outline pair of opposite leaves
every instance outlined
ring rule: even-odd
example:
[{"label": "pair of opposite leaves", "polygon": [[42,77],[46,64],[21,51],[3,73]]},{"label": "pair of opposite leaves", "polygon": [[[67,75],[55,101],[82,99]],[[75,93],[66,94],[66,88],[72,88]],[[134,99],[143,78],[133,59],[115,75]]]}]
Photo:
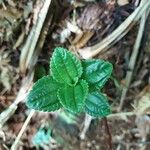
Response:
[{"label": "pair of opposite leaves", "polygon": [[50,71],[51,75],[45,76],[37,81],[34,85],[27,98],[27,106],[32,109],[43,111],[47,111],[49,112],[57,110],[63,106],[66,109],[74,113],[81,112],[83,110],[89,114],[95,117],[104,117],[110,114],[110,109],[109,105],[107,101],[107,97],[97,91],[102,88],[110,76],[112,71],[112,65],[108,62],[101,60],[92,59],[88,60],[83,60],[81,61],[76,58],[72,53],[65,49],[60,47],[56,47],[51,59],[50,66]]}]

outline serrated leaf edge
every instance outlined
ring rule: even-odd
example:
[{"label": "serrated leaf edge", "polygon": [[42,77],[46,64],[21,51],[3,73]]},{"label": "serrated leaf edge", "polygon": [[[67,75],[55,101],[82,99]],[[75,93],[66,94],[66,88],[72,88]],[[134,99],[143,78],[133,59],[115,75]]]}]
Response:
[{"label": "serrated leaf edge", "polygon": [[28,97],[27,95],[26,102],[25,103],[28,108],[31,109],[32,109],[44,112],[48,112],[55,111],[61,108],[62,106],[60,102],[59,101],[58,99],[58,101],[59,103],[55,103],[52,105],[51,106],[52,110],[51,108],[51,111],[46,111],[46,109],[45,109],[48,105],[43,106],[41,110],[41,108],[38,108],[40,107],[36,105],[34,108],[29,101],[28,100],[28,99],[30,92],[34,91],[35,93],[35,91],[34,87],[35,89],[34,85],[35,87],[37,83],[38,85],[40,81],[44,79],[46,79],[52,76],[48,75],[46,76],[45,76],[38,80],[38,81],[34,83],[32,87],[33,87],[29,92]]},{"label": "serrated leaf edge", "polygon": [[[56,49],[55,47],[54,51],[54,55],[52,56],[50,61],[50,72],[52,76],[56,81],[61,83],[65,83],[69,85],[73,85],[70,83],[71,84],[66,83],[66,82],[61,75],[58,70],[56,65],[55,64],[56,63],[52,61],[55,60],[52,58],[57,56],[54,56],[58,53],[55,53]],[[83,70],[81,62],[76,56],[75,58],[75,55],[71,52],[65,48],[61,47],[57,47],[57,49],[61,48],[62,49],[65,51],[66,51],[67,54],[74,60],[73,65],[74,63],[77,73],[78,71],[78,76],[74,78],[77,78],[75,84],[74,84],[75,86],[81,76],[83,72]],[[64,82],[61,82],[58,80],[57,79],[53,73],[53,71],[51,71],[52,70],[54,69],[51,67],[53,62],[54,64],[57,71],[57,72],[61,78]],[[70,77],[69,71],[68,74]]]},{"label": "serrated leaf edge", "polygon": [[[104,118],[105,117],[109,115],[110,113],[111,115],[111,111],[110,106],[107,100],[107,105],[109,108],[109,112],[107,114],[103,115],[103,116],[93,112],[94,111],[88,111],[90,110],[87,106],[86,108],[86,104],[84,110],[87,114],[88,114],[94,117]],[[93,92],[91,93],[95,93],[97,92]],[[97,112],[103,111],[101,110]],[[104,95],[103,96],[105,95],[102,93],[100,93]],[[104,114],[103,112],[102,114]]]},{"label": "serrated leaf edge", "polygon": [[[102,89],[111,76],[113,69],[113,65],[108,61],[100,59],[96,60],[98,59],[85,59],[87,60],[82,60],[83,63],[84,61],[87,62],[97,61],[95,62],[103,61],[101,62],[106,63],[110,65],[111,66],[111,70],[109,74],[108,73],[107,78],[103,84],[104,85],[100,85],[101,81],[99,81],[101,80],[97,81],[97,83],[93,84],[94,83],[90,83],[85,79],[83,80],[86,80],[90,85],[95,86],[95,89],[100,90],[98,89]],[[88,72],[91,73],[92,73],[92,69],[91,71]],[[83,68],[84,68],[84,67],[83,66]]]},{"label": "serrated leaf edge", "polygon": [[[86,82],[86,88],[87,86],[86,91],[83,92],[86,92],[86,96],[85,94],[84,96],[83,100],[84,98],[84,103],[81,108],[81,109],[80,113],[81,112],[85,106],[86,99],[88,94],[88,89],[89,87],[87,82],[86,81],[86,80],[81,79],[80,82],[84,81],[85,84]],[[60,88],[57,92],[57,97],[58,97],[61,104],[65,109],[71,112],[77,114],[75,113],[79,113],[80,112],[77,112],[71,109],[65,108],[67,107],[63,104],[59,94],[59,91],[62,89]],[[82,88],[84,91],[83,85]],[[79,83],[79,82],[78,81],[78,83]],[[68,85],[67,84],[67,86],[68,86]]]}]

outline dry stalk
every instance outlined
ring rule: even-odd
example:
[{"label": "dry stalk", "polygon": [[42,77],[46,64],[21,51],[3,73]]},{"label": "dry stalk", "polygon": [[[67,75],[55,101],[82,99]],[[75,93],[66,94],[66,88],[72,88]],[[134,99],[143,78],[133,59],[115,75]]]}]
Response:
[{"label": "dry stalk", "polygon": [[[13,104],[6,110],[1,113],[0,116],[0,128],[2,128],[2,127],[7,120],[12,116],[17,108],[18,103],[19,103],[25,99],[32,84],[34,73],[33,69],[38,57],[40,51],[43,44],[44,43],[47,32],[46,32],[51,22],[52,17],[47,20],[46,20],[45,24],[44,22],[51,3],[51,0],[45,0],[43,7],[40,12],[37,25],[34,26],[29,35],[26,43],[24,47],[23,48],[23,52],[22,50],[20,65],[22,73],[23,71],[24,73],[28,66],[29,70],[29,72],[26,78],[22,81],[22,85],[20,89],[17,97]],[[18,135],[16,139],[11,148],[11,150],[16,150],[16,148],[22,135],[26,128],[28,124],[34,113],[34,111],[31,111],[25,122]],[[38,45],[37,42],[38,39],[42,40],[38,42]],[[34,59],[32,59],[32,56],[34,56]],[[39,33],[41,33],[42,30],[42,34]],[[39,36],[40,35],[40,38]],[[28,51],[29,50],[31,51]]]},{"label": "dry stalk", "polygon": [[88,130],[92,120],[92,117],[90,115],[86,114],[85,117],[83,128],[80,134],[80,139],[83,140],[85,139],[85,137],[87,130]]},{"label": "dry stalk", "polygon": [[109,114],[111,115],[107,116],[107,119],[112,120],[122,120],[127,121],[128,119],[126,118],[132,116],[136,115],[136,112],[122,112],[120,113]]},{"label": "dry stalk", "polygon": [[[39,15],[39,17],[37,23],[31,32],[27,41],[27,44],[25,45],[24,52],[26,55],[26,57],[22,56],[22,60],[21,61],[23,60],[24,64],[23,65],[21,64],[21,69],[24,69],[20,71],[26,72],[24,71],[29,67],[32,73],[32,71],[36,62],[41,49],[42,49],[47,33],[48,28],[51,22],[52,17],[46,20],[46,18],[49,8],[50,8],[51,0],[45,0],[44,3],[44,4]],[[32,110],[25,121],[17,137],[11,147],[11,150],[16,150],[16,148],[17,148],[22,135],[23,135],[24,132],[35,111],[33,110]],[[29,44],[29,40],[32,38],[33,38],[31,44]],[[27,53],[29,47],[30,49],[30,50],[28,54]],[[39,40],[39,43],[36,42]],[[22,68],[22,67],[26,67],[24,68]],[[43,31],[42,33],[40,32]]]},{"label": "dry stalk", "polygon": [[22,80],[22,85],[14,102],[5,110],[0,114],[0,128],[2,128],[6,121],[13,115],[16,110],[18,106],[17,107],[18,103],[19,103],[24,100],[25,100],[26,97],[28,93],[28,91],[32,85],[33,78],[34,74],[34,72],[30,73],[29,73],[26,78],[24,78],[23,82]]},{"label": "dry stalk", "polygon": [[143,35],[145,25],[146,19],[148,15],[150,8],[147,8],[149,9],[145,11],[141,19],[140,25],[138,33],[133,49],[130,59],[128,67],[130,69],[127,72],[125,80],[125,86],[123,88],[121,97],[120,101],[120,105],[119,106],[118,111],[121,111],[123,107],[125,97],[126,97],[127,92],[130,85],[133,73],[133,71],[135,67],[136,62],[139,51],[139,50],[141,43]]},{"label": "dry stalk", "polygon": [[[20,69],[22,73],[25,73],[27,68],[30,66],[28,65],[32,63],[32,57],[34,54],[36,49],[35,49],[38,42],[39,37],[42,30],[43,25],[49,8],[49,6],[51,2],[51,0],[45,0],[44,3],[44,4],[38,16],[38,18],[37,22],[33,27],[29,35],[25,45],[22,50],[20,60]],[[37,56],[36,57],[37,59]]]},{"label": "dry stalk", "polygon": [[10,150],[16,150],[18,146],[19,140],[20,142],[20,139],[23,134],[31,119],[34,114],[35,111],[33,110],[31,110],[29,114],[22,127],[14,142],[12,145]]}]

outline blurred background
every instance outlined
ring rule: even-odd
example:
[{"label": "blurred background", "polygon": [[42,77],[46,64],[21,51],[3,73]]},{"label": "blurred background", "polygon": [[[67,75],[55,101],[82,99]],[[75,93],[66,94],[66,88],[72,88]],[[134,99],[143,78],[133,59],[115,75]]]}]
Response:
[{"label": "blurred background", "polygon": [[[150,150],[150,12],[150,0],[0,0],[0,150],[94,150]],[[49,61],[55,47],[59,46],[65,47],[74,53],[79,59],[98,58],[110,61],[113,65],[114,70],[111,78],[103,90],[107,94],[112,111],[111,115],[104,119],[93,118],[83,113],[76,115],[65,110],[49,113],[34,111],[30,111],[25,104],[26,96],[32,87],[33,83],[45,75],[49,74]]]}]

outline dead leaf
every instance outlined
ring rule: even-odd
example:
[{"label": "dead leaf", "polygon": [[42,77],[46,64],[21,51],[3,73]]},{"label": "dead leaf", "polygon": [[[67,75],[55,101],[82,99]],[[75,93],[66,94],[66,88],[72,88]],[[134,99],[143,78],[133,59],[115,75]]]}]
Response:
[{"label": "dead leaf", "polygon": [[137,101],[138,101],[138,103],[134,105],[135,109],[135,113],[136,112],[139,114],[150,114],[150,85],[149,85],[145,87],[139,95],[138,97],[139,97]]}]

